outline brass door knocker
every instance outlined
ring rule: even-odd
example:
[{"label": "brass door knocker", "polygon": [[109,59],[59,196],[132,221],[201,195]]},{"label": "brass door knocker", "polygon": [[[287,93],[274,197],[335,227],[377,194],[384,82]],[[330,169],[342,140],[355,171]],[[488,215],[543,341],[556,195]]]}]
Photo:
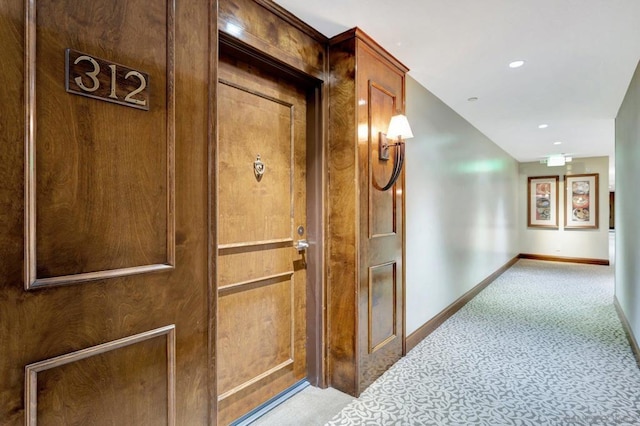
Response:
[{"label": "brass door knocker", "polygon": [[265,164],[261,161],[261,157],[258,153],[256,160],[255,162],[254,160],[254,173],[257,180],[260,181],[265,171]]}]

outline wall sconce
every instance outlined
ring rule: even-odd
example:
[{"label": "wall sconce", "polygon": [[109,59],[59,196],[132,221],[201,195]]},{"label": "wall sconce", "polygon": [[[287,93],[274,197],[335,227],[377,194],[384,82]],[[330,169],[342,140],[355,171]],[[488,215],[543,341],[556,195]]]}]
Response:
[{"label": "wall sconce", "polygon": [[[392,173],[389,182],[379,190],[385,191],[389,189],[394,185],[401,173],[404,160],[404,139],[412,138],[413,134],[410,127],[406,116],[402,114],[397,114],[392,117],[386,134],[380,132],[379,137],[379,160],[386,161],[390,158],[389,147],[395,147],[394,162]],[[396,143],[389,143],[389,140],[397,139]]]}]

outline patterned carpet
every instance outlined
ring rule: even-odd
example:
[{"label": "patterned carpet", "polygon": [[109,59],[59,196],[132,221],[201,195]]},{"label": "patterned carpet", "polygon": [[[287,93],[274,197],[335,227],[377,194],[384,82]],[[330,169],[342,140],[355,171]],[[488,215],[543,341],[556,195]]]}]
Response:
[{"label": "patterned carpet", "polygon": [[640,373],[613,305],[613,272],[611,267],[520,260],[396,364],[327,424],[336,425],[640,425]]}]

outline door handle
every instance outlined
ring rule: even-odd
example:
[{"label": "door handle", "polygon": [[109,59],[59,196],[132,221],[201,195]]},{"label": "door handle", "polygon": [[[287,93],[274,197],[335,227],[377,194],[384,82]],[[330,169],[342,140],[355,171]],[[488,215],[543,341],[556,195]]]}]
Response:
[{"label": "door handle", "polygon": [[308,242],[305,240],[298,240],[294,245],[294,246],[299,252],[302,251],[306,250],[310,246]]}]

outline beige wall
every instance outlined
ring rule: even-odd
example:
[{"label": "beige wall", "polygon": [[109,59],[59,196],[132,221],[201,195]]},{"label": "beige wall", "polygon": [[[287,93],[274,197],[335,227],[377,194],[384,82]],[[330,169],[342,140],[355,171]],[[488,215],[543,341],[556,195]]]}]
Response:
[{"label": "beige wall", "polygon": [[406,142],[406,283],[407,335],[413,332],[519,253],[517,241],[517,216],[518,166],[515,160],[412,78],[408,77],[406,91],[406,112],[415,137]]},{"label": "beige wall", "polygon": [[640,128],[640,64],[637,68],[616,119],[616,196],[615,201],[616,223],[616,296],[636,338],[640,337],[640,207]]},{"label": "beige wall", "polygon": [[[565,166],[557,167],[551,167],[537,162],[519,163],[518,193],[519,240],[521,253],[555,256],[605,260],[609,259],[608,249],[609,207],[609,157],[592,157],[590,158],[578,158]],[[585,173],[599,173],[599,229],[564,229],[564,210],[565,194],[564,175],[571,174],[581,174]],[[527,191],[528,177],[545,176],[559,175],[559,200],[558,204],[559,224],[559,230],[535,228],[527,227]]]}]

